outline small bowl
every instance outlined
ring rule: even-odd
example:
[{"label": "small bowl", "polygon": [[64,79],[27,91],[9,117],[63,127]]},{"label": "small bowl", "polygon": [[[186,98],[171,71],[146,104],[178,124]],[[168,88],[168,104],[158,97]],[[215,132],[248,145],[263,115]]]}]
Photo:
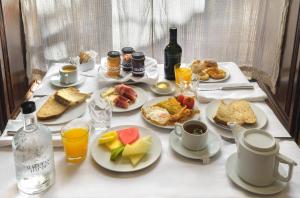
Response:
[{"label": "small bowl", "polygon": [[151,90],[155,93],[161,95],[167,95],[173,93],[175,89],[174,90],[174,86],[172,86],[169,82],[165,81],[163,81],[156,83],[157,84],[151,86]]}]

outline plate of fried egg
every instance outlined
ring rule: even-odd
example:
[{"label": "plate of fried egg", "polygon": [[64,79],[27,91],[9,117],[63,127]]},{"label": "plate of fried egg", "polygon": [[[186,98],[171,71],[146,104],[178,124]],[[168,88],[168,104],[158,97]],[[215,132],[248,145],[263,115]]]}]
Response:
[{"label": "plate of fried egg", "polygon": [[158,97],[148,101],[142,106],[141,111],[142,117],[149,123],[160,128],[173,129],[176,122],[182,123],[188,120],[198,119],[200,115],[200,111],[196,103],[195,98],[190,96],[179,95],[171,97],[170,96]]}]

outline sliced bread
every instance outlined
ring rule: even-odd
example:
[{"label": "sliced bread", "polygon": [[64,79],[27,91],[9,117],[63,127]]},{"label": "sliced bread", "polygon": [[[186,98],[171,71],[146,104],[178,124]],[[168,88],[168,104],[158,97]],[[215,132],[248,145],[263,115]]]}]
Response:
[{"label": "sliced bread", "polygon": [[37,113],[37,118],[40,120],[45,120],[58,117],[59,116],[63,114],[68,108],[69,107],[60,103],[55,100],[54,96],[50,96],[47,100],[41,107]]},{"label": "sliced bread", "polygon": [[215,122],[225,125],[229,122],[235,122],[242,125],[243,124],[255,124],[256,122],[256,117],[250,105],[250,103],[245,100],[238,100],[227,104],[223,101],[221,101],[215,116],[213,118]]},{"label": "sliced bread", "polygon": [[82,93],[77,89],[73,87],[68,87],[70,88],[61,89],[56,92],[54,96],[56,100],[62,104],[66,105],[67,106],[74,106],[84,102],[90,95],[85,93]]}]

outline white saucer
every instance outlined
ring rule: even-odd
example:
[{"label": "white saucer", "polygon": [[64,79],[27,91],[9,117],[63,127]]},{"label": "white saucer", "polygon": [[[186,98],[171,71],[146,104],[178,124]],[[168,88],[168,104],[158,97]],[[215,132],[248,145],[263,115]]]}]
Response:
[{"label": "white saucer", "polygon": [[83,83],[86,79],[86,77],[81,75],[78,75],[78,79],[77,82],[76,82],[72,84],[64,84],[60,82],[60,76],[58,75],[53,75],[52,77],[51,75],[50,81],[52,85],[59,87],[70,87],[77,86]]},{"label": "white saucer", "polygon": [[170,88],[171,89],[167,92],[162,92],[158,90],[155,86],[156,85],[151,85],[150,87],[151,91],[158,95],[163,95],[161,96],[169,95],[173,94],[175,91],[175,86],[174,86],[170,83],[169,82]]},{"label": "white saucer", "polygon": [[[231,180],[234,183],[245,190],[249,191],[250,192],[262,195],[270,195],[278,193],[282,191],[286,188],[288,183],[287,182],[283,182],[279,180],[275,181],[272,185],[264,187],[260,187],[251,185],[242,180],[238,175],[236,171],[236,167],[237,153],[233,153],[233,154],[229,156],[226,162],[226,171],[228,176]],[[280,171],[281,172],[285,172],[285,170],[281,168]]]},{"label": "white saucer", "polygon": [[169,139],[169,143],[172,149],[177,153],[187,158],[194,159],[198,159],[202,160],[208,156],[210,158],[217,154],[221,148],[222,144],[222,141],[220,135],[216,134],[217,133],[209,132],[208,135],[208,146],[204,149],[197,151],[190,150],[186,148],[182,145],[179,137],[175,135],[174,129],[170,134]]}]

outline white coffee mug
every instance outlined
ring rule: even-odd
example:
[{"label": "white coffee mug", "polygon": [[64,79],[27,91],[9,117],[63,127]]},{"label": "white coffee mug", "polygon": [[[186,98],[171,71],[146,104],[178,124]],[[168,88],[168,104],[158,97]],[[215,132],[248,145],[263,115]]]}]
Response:
[{"label": "white coffee mug", "polygon": [[[207,140],[208,134],[207,127],[203,122],[196,120],[190,120],[183,123],[184,124],[179,123],[175,123],[175,134],[179,137],[181,137],[181,142],[183,146],[191,150],[199,150],[203,149],[207,147]],[[199,134],[195,133],[191,133],[186,130],[186,127],[190,125],[199,125],[204,131],[204,133]]]},{"label": "white coffee mug", "polygon": [[76,83],[78,79],[78,75],[77,66],[73,65],[65,65],[61,67],[59,71],[60,77],[60,82],[64,84],[71,84]]},{"label": "white coffee mug", "polygon": [[[279,145],[275,138],[271,135],[265,131],[258,129],[250,129],[240,133],[242,133],[238,141],[238,146],[237,171],[239,176],[245,181],[250,184],[257,186],[266,186],[271,185],[274,181],[279,180],[287,182],[291,179],[293,168],[296,164],[293,160],[279,153]],[[284,176],[278,171],[280,162],[288,165],[288,175]]]}]

